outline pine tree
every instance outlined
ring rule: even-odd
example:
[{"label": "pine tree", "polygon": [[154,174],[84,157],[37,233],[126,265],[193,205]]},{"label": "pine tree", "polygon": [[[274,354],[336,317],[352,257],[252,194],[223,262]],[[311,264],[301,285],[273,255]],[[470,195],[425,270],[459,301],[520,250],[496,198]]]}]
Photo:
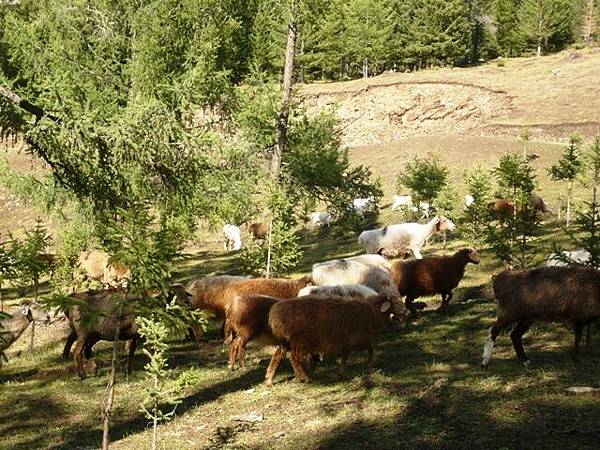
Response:
[{"label": "pine tree", "polygon": [[494,22],[496,29],[496,38],[500,52],[504,56],[508,57],[513,56],[517,56],[520,52],[520,45],[519,36],[517,31],[518,23],[517,13],[518,9],[515,0],[496,0],[494,7]]},{"label": "pine tree", "polygon": [[519,20],[519,30],[521,38],[525,43],[533,43],[536,49],[537,57],[541,56],[542,52],[547,49],[550,43],[555,48],[560,48],[573,40],[572,29],[572,24],[576,17],[573,3],[569,0],[523,0],[519,8],[518,14]]}]

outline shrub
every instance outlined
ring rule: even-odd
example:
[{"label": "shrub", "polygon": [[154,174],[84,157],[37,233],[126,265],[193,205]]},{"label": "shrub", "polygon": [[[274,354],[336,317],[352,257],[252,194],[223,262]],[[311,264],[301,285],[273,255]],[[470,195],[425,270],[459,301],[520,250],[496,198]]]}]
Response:
[{"label": "shrub", "polygon": [[424,201],[434,204],[443,188],[447,185],[448,181],[449,170],[442,164],[439,155],[435,155],[428,158],[414,157],[406,166],[403,172],[398,176],[397,183],[397,188],[398,192],[402,192],[402,187],[406,187],[410,191],[415,204]]}]

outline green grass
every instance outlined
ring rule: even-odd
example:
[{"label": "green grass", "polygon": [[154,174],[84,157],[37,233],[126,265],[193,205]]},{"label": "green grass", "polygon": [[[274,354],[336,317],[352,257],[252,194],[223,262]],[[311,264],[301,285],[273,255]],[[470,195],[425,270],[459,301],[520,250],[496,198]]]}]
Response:
[{"label": "green grass", "polygon": [[[200,347],[188,342],[173,342],[169,360],[176,373],[191,370],[192,380],[172,422],[161,427],[160,448],[196,449],[201,448],[308,448],[440,448],[596,448],[595,426],[600,418],[600,407],[594,394],[571,396],[564,389],[574,385],[596,386],[600,371],[600,353],[594,344],[585,350],[581,367],[574,366],[570,357],[572,334],[559,324],[535,326],[523,342],[534,364],[526,370],[517,363],[508,335],[500,337],[488,372],[479,368],[483,340],[494,318],[495,304],[485,295],[490,275],[501,268],[484,250],[481,265],[469,267],[446,316],[428,309],[415,321],[400,329],[388,328],[379,338],[373,375],[364,374],[365,354],[351,354],[346,380],[338,380],[331,359],[318,367],[309,386],[294,382],[289,364],[284,364],[270,389],[261,384],[269,355],[250,349],[248,371],[229,372],[225,365],[226,351],[218,338],[218,325],[212,323],[207,342]],[[14,355],[1,372],[0,449],[65,448],[96,448],[101,436],[99,413],[108,371],[109,345],[100,345],[96,356],[103,362],[98,376],[79,381],[71,363],[60,360],[63,335],[59,330],[42,330],[35,354]],[[149,448],[150,438],[147,424],[138,411],[145,358],[138,353],[128,383],[120,372],[111,436],[117,449]],[[303,271],[314,261],[358,252],[354,238],[341,239],[330,233],[308,234]],[[214,258],[207,253],[188,258],[182,277],[186,279],[196,274],[230,269],[231,256]],[[258,410],[264,414],[264,421],[254,424],[234,422],[232,416]],[[557,223],[548,222],[548,232],[539,245],[542,255],[556,236]],[[427,252],[449,252],[465,244],[454,238],[444,250],[438,241]],[[428,298],[429,305],[436,308],[439,298]],[[24,338],[13,351],[25,348]]]}]

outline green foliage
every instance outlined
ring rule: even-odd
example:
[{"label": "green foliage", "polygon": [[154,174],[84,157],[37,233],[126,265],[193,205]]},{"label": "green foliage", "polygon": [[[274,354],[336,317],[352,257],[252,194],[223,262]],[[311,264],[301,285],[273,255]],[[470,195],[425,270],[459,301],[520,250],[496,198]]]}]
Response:
[{"label": "green foliage", "polygon": [[442,163],[438,154],[427,158],[415,157],[410,161],[406,165],[403,172],[398,176],[397,183],[397,188],[399,193],[404,186],[410,191],[413,199],[413,203],[417,204],[422,201],[425,201],[433,204],[448,182],[448,177],[449,171]]},{"label": "green foliage", "polygon": [[478,243],[484,239],[484,231],[491,219],[490,215],[489,204],[493,198],[489,171],[480,165],[475,165],[464,173],[464,180],[467,191],[473,196],[474,200],[472,204],[465,209],[465,218],[469,225],[469,232],[471,240]]},{"label": "green foliage", "polygon": [[[592,188],[590,198],[584,202],[584,210],[576,212],[573,230],[567,231],[572,242],[577,249],[583,249],[589,252],[591,256],[590,260],[587,264],[600,269],[600,200],[598,197],[598,190],[600,186],[600,134],[590,146],[586,156],[590,174]],[[555,252],[559,253],[558,248]]]},{"label": "green foliage", "polygon": [[282,187],[272,186],[267,199],[268,208],[272,217],[272,223],[270,253],[269,251],[269,238],[260,243],[250,240],[245,247],[236,257],[236,263],[242,273],[253,275],[265,275],[267,271],[267,265],[269,265],[269,276],[279,276],[289,274],[298,264],[302,256],[299,239],[294,230],[296,222],[293,199]]},{"label": "green foliage", "polygon": [[582,171],[583,169],[583,162],[580,154],[582,139],[579,135],[572,135],[570,138],[569,146],[565,148],[563,154],[556,164],[552,165],[549,170],[549,173],[552,179],[556,181],[562,181],[573,182]]},{"label": "green foliage", "polygon": [[496,29],[496,40],[500,54],[506,57],[516,56],[520,54],[522,46],[518,32],[518,2],[515,0],[496,0],[494,6],[494,22]]},{"label": "green foliage", "polygon": [[[153,421],[153,448],[156,448],[157,432],[157,424],[170,420],[174,415],[176,406],[181,403],[180,396],[183,389],[183,385],[171,382],[172,372],[168,367],[166,352],[168,348],[167,340],[169,332],[168,328],[155,318],[138,317],[135,322],[138,324],[140,336],[146,341],[143,351],[150,361],[144,367],[146,374],[147,382],[140,410],[147,418]],[[165,413],[161,408],[165,406],[172,407],[171,411]]]},{"label": "green foliage", "polygon": [[500,196],[512,202],[515,206],[515,213],[505,218],[504,223],[496,222],[489,223],[486,232],[486,240],[497,257],[510,268],[523,268],[530,264],[535,253],[535,247],[532,242],[533,238],[540,233],[540,220],[537,212],[532,206],[530,202],[535,185],[535,174],[528,160],[521,156],[513,153],[507,153],[500,159],[498,167],[492,170],[500,189]]},{"label": "green foliage", "polygon": [[566,43],[574,41],[572,25],[572,21],[576,15],[574,14],[573,3],[571,0],[523,0],[520,5],[518,11],[519,23],[519,31],[522,42],[529,48],[538,48],[538,53],[550,47],[560,49]]},{"label": "green foliage", "polygon": [[445,216],[452,219],[456,219],[456,210],[458,199],[458,195],[455,189],[447,182],[439,192],[437,197],[433,203],[432,206],[436,213],[436,214]]},{"label": "green foliage", "polygon": [[10,239],[11,252],[15,262],[15,266],[16,278],[24,285],[33,286],[35,299],[37,300],[40,281],[42,276],[50,272],[51,268],[51,261],[43,256],[48,254],[48,249],[52,242],[52,239],[47,230],[42,224],[42,220],[38,218],[33,228],[25,230],[24,238],[20,239],[11,234]]},{"label": "green foliage", "polygon": [[[352,199],[373,197],[377,204],[383,194],[379,183],[372,180],[372,174],[369,168],[362,166],[351,167],[347,149],[341,149],[337,119],[330,113],[322,113],[312,119],[303,114],[294,122],[289,133],[289,150],[284,157],[284,176],[287,193],[293,197],[295,204],[303,204],[314,205],[318,203],[325,203],[327,209],[337,218],[340,225],[346,226],[348,217],[352,212]],[[302,216],[305,211],[296,209]]]}]

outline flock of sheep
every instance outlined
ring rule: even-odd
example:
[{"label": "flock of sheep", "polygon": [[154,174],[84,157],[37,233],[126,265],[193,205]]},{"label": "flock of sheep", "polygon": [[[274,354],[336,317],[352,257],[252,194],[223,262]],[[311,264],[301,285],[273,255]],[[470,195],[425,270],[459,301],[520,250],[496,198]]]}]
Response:
[{"label": "flock of sheep", "polygon": [[[309,275],[294,280],[255,278],[227,275],[209,276],[191,281],[187,286],[171,285],[172,294],[180,305],[195,310],[207,310],[223,322],[222,331],[224,341],[230,345],[228,367],[233,369],[237,363],[244,369],[246,345],[252,341],[277,347],[266,370],[265,382],[271,384],[280,363],[288,354],[296,377],[301,382],[309,379],[304,367],[329,355],[338,357],[338,372],[342,377],[349,353],[354,350],[368,350],[368,367],[371,368],[375,338],[389,320],[403,323],[424,305],[413,301],[422,296],[439,294],[442,300],[440,309],[445,310],[469,263],[478,265],[480,260],[475,248],[464,248],[449,256],[423,256],[420,249],[434,234],[455,230],[455,225],[445,217],[435,216],[426,223],[402,223],[362,232],[357,239],[365,254],[315,263]],[[487,368],[496,338],[502,330],[512,329],[511,337],[518,359],[524,363],[528,362],[520,339],[534,321],[572,322],[575,329],[575,358],[577,358],[583,326],[600,317],[600,271],[575,265],[566,267],[555,254],[546,267],[520,271],[505,271],[493,277],[493,288],[498,303],[497,318],[485,343],[482,365]],[[79,259],[80,270],[88,277],[103,282],[105,289],[72,294],[73,299],[78,301],[65,312],[71,328],[62,355],[68,359],[72,345],[76,342],[73,353],[77,372],[82,378],[95,369],[92,348],[99,340],[114,340],[115,336],[129,341],[129,368],[139,339],[138,328],[133,315],[126,304],[119,317],[114,299],[121,292],[114,287],[132,276],[128,268],[111,264],[107,254],[97,251],[83,252]],[[26,301],[2,324],[8,333],[8,345],[14,342],[32,320],[49,321],[49,315],[36,302]],[[262,223],[249,225],[249,231],[257,238],[264,239],[269,231]],[[241,248],[240,234],[226,235],[225,248]],[[319,212],[314,214],[314,220],[329,226],[331,215]],[[357,199],[355,209],[364,211],[372,204],[372,199]],[[386,256],[404,255],[411,251],[415,259],[389,261]],[[192,330],[199,342],[202,336],[202,327],[193,325]],[[406,206],[406,198],[396,197],[393,207]],[[85,320],[90,310],[99,318],[95,321]],[[581,259],[589,258],[589,254],[572,254]],[[127,300],[139,300],[131,294]]]}]

